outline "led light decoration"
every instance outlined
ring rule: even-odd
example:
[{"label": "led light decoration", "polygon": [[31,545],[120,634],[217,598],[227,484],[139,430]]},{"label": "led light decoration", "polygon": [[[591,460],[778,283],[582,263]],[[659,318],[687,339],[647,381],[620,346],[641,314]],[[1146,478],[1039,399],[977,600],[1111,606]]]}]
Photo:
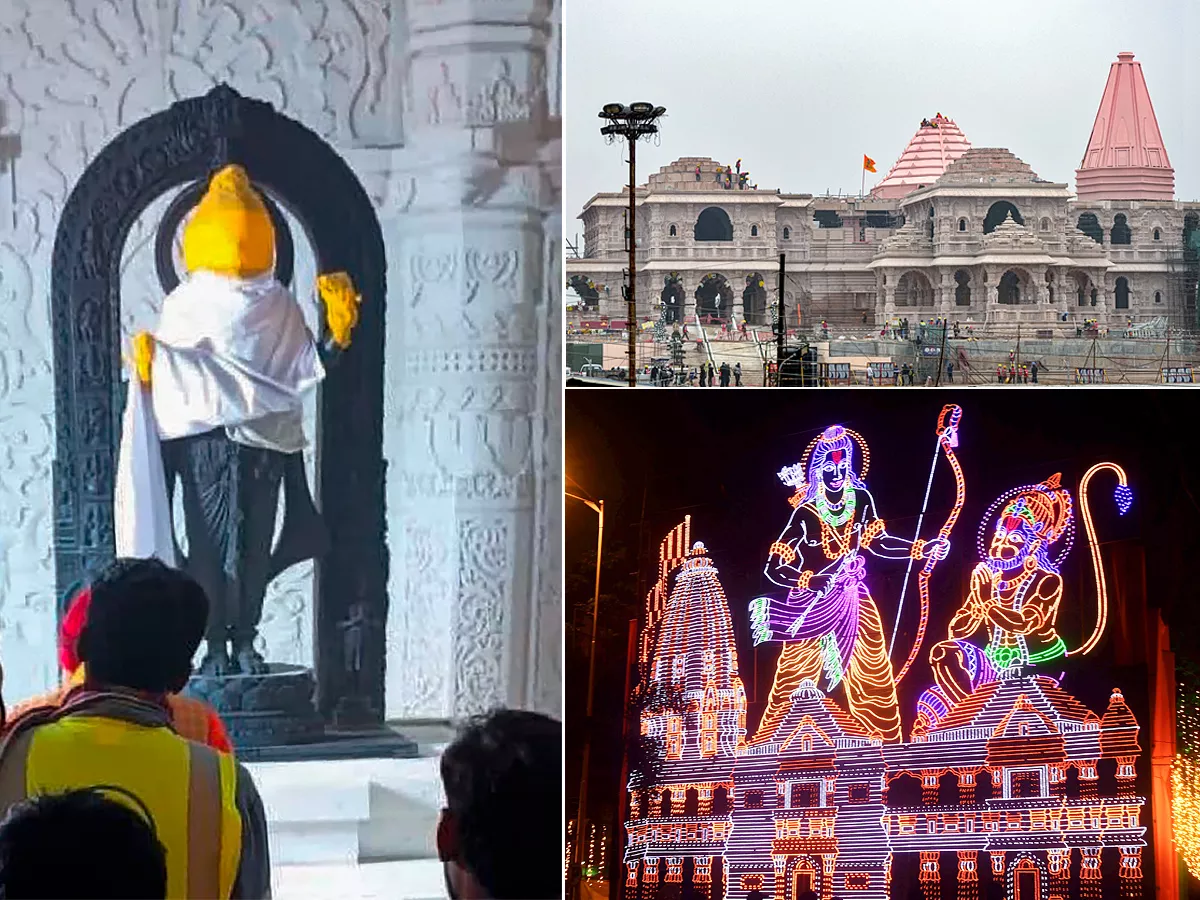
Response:
[{"label": "led light decoration", "polygon": [[686,516],[683,521],[664,537],[659,549],[658,577],[654,586],[647,595],[646,604],[646,613],[642,635],[640,662],[644,667],[649,660],[657,625],[665,609],[668,598],[667,590],[670,576],[687,557],[690,548],[691,516]]},{"label": "led light decoration", "polygon": [[[691,540],[690,521],[674,531],[660,551],[660,583],[648,598],[646,676],[674,699],[643,711],[642,731],[663,738],[664,764],[655,784],[633,789],[625,852],[627,897],[677,900],[681,891],[706,900],[796,900],[809,889],[822,899],[887,900],[897,856],[915,874],[921,896],[940,899],[953,883],[956,900],[976,900],[997,890],[1009,897],[1067,900],[1073,885],[1086,900],[1142,898],[1146,799],[1136,793],[1140,727],[1120,690],[1112,690],[1105,710],[1090,710],[1064,689],[1061,658],[1090,653],[1104,634],[1108,601],[1100,549],[1090,505],[1095,486],[1112,473],[1118,513],[1128,513],[1133,499],[1124,470],[1110,462],[1088,468],[1073,497],[1057,476],[1007,492],[990,505],[979,528],[979,553],[965,597],[945,596],[936,621],[949,621],[947,638],[929,650],[936,683],[922,695],[908,740],[884,727],[897,706],[881,617],[866,586],[868,557],[922,561],[918,576],[944,553],[963,502],[963,473],[955,457],[959,415],[947,407],[938,423],[938,453],[947,457],[957,485],[954,515],[934,533],[916,532],[912,541],[889,533],[866,486],[866,441],[844,428],[827,428],[780,477],[793,491],[789,526],[770,547],[767,574],[787,594],[753,600],[749,612],[754,639],[783,642],[767,712],[752,742],[746,742],[746,708],[727,603],[714,563],[701,543],[681,555],[680,539]],[[1097,615],[1087,638],[1069,649],[1054,624],[1063,590],[1062,567],[1073,541],[1076,504],[1089,545],[1097,589]],[[1179,710],[1181,727],[1196,734],[1175,772],[1177,838],[1190,866],[1200,859],[1200,708],[1200,700]],[[928,618],[932,599],[926,586],[921,618]]]},{"label": "led light decoration", "polygon": [[1172,815],[1175,844],[1193,877],[1200,877],[1200,678],[1195,670],[1181,665],[1177,670],[1176,721],[1178,751],[1171,771],[1172,803]]},{"label": "led light decoration", "polygon": [[[1056,626],[1063,587],[1060,567],[1071,549],[1074,532],[1074,505],[1070,493],[1062,487],[1060,473],[1039,484],[1018,487],[998,497],[985,513],[976,538],[981,560],[972,572],[967,600],[950,620],[946,639],[932,647],[929,660],[936,684],[919,698],[916,730],[923,731],[946,717],[952,708],[1007,669],[1047,664],[1066,655],[1090,653],[1102,636],[1107,618],[1107,591],[1099,545],[1089,504],[1089,488],[1095,475],[1108,470],[1117,476],[1115,499],[1121,516],[1129,511],[1133,500],[1123,468],[1107,461],[1090,467],[1081,480],[1079,490],[1081,509],[1095,572],[1098,611],[1092,633],[1079,647],[1069,651]],[[984,647],[972,642],[972,637],[987,635]]]},{"label": "led light decoration", "polygon": [[790,499],[793,512],[782,534],[771,546],[764,574],[775,584],[788,590],[785,597],[759,597],[750,603],[751,628],[755,643],[784,642],[769,700],[755,740],[769,740],[788,707],[790,695],[803,680],[824,680],[830,691],[843,684],[849,711],[869,732],[888,743],[902,739],[896,684],[880,614],[866,583],[866,556],[925,561],[920,573],[921,616],[916,640],[902,669],[901,677],[913,660],[923,638],[928,612],[928,584],[935,563],[949,552],[949,536],[961,510],[964,495],[963,474],[954,454],[961,408],[946,405],[937,425],[938,454],[946,454],[956,477],[957,497],[950,515],[935,537],[926,541],[917,536],[910,540],[890,535],[864,479],[869,469],[869,452],[863,436],[841,426],[831,426],[809,444],[799,463],[782,469],[778,478],[795,491]]}]

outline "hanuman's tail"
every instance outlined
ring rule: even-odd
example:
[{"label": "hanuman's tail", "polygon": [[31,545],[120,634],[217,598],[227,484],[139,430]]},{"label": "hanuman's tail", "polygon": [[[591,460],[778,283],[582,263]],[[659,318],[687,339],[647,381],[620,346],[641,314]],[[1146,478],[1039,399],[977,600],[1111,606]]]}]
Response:
[{"label": "hanuman's tail", "polygon": [[1101,555],[1091,514],[1087,492],[1090,481],[1100,471],[1109,470],[1116,474],[1118,480],[1115,495],[1119,513],[1123,515],[1129,510],[1133,499],[1125,471],[1115,463],[1103,462],[1092,466],[1081,479],[1079,490],[1080,506],[1094,567],[1097,592],[1097,617],[1094,629],[1089,638],[1076,649],[1069,651],[1067,655],[1084,655],[1094,649],[1103,634],[1106,625],[1108,608],[1106,583]]}]

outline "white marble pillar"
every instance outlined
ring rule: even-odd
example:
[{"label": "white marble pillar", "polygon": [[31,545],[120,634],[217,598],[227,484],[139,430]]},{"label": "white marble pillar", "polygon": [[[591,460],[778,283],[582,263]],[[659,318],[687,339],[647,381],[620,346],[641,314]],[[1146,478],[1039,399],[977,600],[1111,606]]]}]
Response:
[{"label": "white marble pillar", "polygon": [[389,235],[389,275],[400,301],[390,309],[389,356],[403,361],[390,378],[398,446],[389,449],[389,505],[393,512],[392,608],[388,624],[387,713],[393,717],[459,717],[502,704],[560,711],[561,599],[558,586],[561,497],[560,452],[561,304],[548,302],[560,294],[558,136],[547,72],[557,72],[557,15],[550,0],[411,0],[407,6],[405,146],[392,190],[400,197]]}]

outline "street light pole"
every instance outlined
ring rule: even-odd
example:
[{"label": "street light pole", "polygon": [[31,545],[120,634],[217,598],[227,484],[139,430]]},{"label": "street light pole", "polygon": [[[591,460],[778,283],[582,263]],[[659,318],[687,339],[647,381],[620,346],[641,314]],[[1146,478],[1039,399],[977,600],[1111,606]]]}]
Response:
[{"label": "street light pole", "polygon": [[629,145],[629,205],[627,237],[629,260],[629,283],[626,287],[629,365],[628,363],[628,382],[630,387],[637,387],[637,377],[636,252],[636,144],[638,140],[658,132],[657,120],[666,112],[665,108],[644,102],[639,102],[627,106],[617,103],[606,104],[598,115],[609,123],[601,128],[601,134],[611,141],[621,137],[625,138]]},{"label": "street light pole", "polygon": [[594,502],[566,491],[566,496],[583,503],[598,514],[597,554],[593,608],[593,620],[591,636],[583,753],[581,763],[580,793],[572,858],[573,868],[578,876],[581,861],[587,799],[593,709],[598,615],[600,591],[601,558],[604,527],[604,500]]},{"label": "street light pole", "polygon": [[630,137],[628,142],[629,146],[629,226],[627,235],[629,263],[629,281],[627,292],[628,344],[629,364],[629,385],[636,388],[637,342],[638,334],[636,304],[636,202],[636,138]]}]

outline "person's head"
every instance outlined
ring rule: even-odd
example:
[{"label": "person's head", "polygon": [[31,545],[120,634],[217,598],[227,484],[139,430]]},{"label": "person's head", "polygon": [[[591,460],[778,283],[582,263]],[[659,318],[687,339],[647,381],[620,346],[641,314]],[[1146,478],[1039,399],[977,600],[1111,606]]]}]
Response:
[{"label": "person's head", "polygon": [[441,773],[446,799],[436,834],[439,859],[444,863],[448,893],[456,900],[484,897],[496,900],[538,900],[562,895],[562,723],[537,713],[515,710],[499,710],[470,720],[442,756]]},{"label": "person's head", "polygon": [[166,853],[145,813],[91,789],[35,797],[15,804],[0,824],[0,898],[7,900],[32,900],[38,898],[89,897],[104,900],[111,898],[142,900],[167,897]]},{"label": "person's head", "polygon": [[118,559],[109,564],[91,583],[91,598],[87,618],[77,643],[79,660],[86,665],[89,681],[154,693],[176,693],[185,686],[191,671],[193,657],[203,636],[208,612],[208,600],[201,586],[189,576],[154,559]]}]

